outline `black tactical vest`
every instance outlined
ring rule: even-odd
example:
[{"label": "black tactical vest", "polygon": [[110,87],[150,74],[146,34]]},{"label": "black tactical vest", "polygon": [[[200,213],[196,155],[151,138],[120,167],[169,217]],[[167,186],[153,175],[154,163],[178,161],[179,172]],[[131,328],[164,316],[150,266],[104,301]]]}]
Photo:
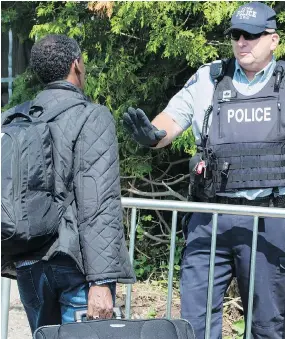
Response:
[{"label": "black tactical vest", "polygon": [[212,176],[216,192],[234,191],[239,189],[272,188],[285,186],[285,68],[285,61],[278,62],[273,75],[261,91],[251,96],[245,96],[238,92],[233,85],[232,80],[234,72],[234,60],[232,60],[224,77],[218,84],[215,91],[213,101],[212,122],[209,131],[207,147],[211,154],[210,168],[212,169]]}]

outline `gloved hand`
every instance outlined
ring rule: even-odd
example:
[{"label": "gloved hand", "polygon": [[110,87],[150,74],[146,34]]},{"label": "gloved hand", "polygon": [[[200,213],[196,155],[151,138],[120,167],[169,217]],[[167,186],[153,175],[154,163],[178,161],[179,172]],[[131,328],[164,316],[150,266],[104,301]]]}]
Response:
[{"label": "gloved hand", "polygon": [[167,134],[165,130],[159,130],[154,126],[150,122],[148,118],[144,112],[140,109],[136,109],[129,107],[127,112],[123,114],[123,125],[135,141],[144,146],[153,147],[157,145],[161,139],[163,139]]}]

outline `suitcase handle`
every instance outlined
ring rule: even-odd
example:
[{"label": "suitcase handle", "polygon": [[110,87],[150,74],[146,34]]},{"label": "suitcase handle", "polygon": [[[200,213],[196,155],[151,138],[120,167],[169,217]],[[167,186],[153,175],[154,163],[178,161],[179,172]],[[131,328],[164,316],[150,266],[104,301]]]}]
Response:
[{"label": "suitcase handle", "polygon": [[[87,321],[87,309],[83,309],[85,310],[79,310],[74,312],[74,318],[75,322],[78,322]],[[113,318],[120,319],[122,319],[123,318],[123,314],[121,308],[122,307],[114,307],[113,310]]]}]

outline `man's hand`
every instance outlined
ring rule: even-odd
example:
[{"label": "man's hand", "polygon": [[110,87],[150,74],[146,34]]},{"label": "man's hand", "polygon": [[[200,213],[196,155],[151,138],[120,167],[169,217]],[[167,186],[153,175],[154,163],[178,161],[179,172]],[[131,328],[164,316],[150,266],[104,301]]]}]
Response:
[{"label": "man's hand", "polygon": [[163,139],[167,134],[165,130],[158,130],[155,126],[151,124],[145,113],[140,109],[135,109],[129,106],[128,112],[124,113],[123,118],[123,125],[127,131],[128,131],[135,141],[144,146],[153,147],[157,145],[161,139]]},{"label": "man's hand", "polygon": [[87,319],[93,319],[104,318],[102,319],[108,318],[112,318],[113,312],[113,302],[111,293],[110,288],[106,285],[94,285],[89,288],[88,301]]}]

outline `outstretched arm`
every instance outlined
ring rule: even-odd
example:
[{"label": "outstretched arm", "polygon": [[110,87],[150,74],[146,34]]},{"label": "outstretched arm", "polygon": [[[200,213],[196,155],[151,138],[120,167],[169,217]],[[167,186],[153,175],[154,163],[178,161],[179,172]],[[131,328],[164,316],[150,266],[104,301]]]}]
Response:
[{"label": "outstretched arm", "polygon": [[155,147],[156,148],[161,148],[169,144],[179,135],[183,132],[183,129],[172,119],[170,115],[169,115],[165,112],[161,112],[161,113],[157,115],[151,123],[159,130],[165,130],[166,132],[166,136],[162,139],[159,142]]}]

